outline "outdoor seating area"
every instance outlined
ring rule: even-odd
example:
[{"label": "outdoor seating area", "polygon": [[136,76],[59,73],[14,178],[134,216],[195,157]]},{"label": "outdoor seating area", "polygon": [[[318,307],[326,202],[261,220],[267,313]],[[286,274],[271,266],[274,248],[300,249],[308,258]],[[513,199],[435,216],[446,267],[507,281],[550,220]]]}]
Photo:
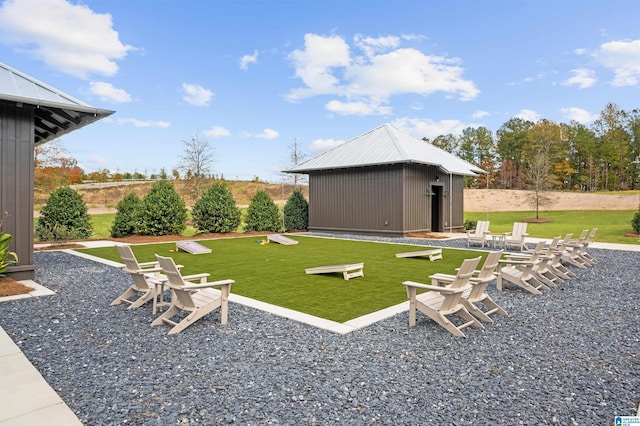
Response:
[{"label": "outdoor seating area", "polygon": [[[117,268],[60,251],[37,252],[38,282],[57,291],[57,295],[1,304],[4,328],[84,424],[97,424],[107,417],[114,423],[176,423],[176,412],[163,408],[169,403],[183,407],[178,420],[188,417],[194,422],[220,417],[242,422],[265,418],[294,423],[303,410],[308,419],[328,419],[326,410],[306,402],[319,398],[347,414],[340,417],[349,424],[384,413],[391,416],[390,405],[399,411],[401,421],[409,424],[416,413],[426,419],[457,416],[465,402],[434,406],[427,403],[451,389],[470,402],[475,413],[463,416],[464,423],[487,423],[496,418],[517,423],[518,417],[511,411],[531,408],[531,399],[515,400],[510,395],[523,391],[532,396],[545,395],[551,383],[556,389],[557,402],[551,408],[547,402],[534,405],[539,418],[580,416],[593,423],[637,409],[637,381],[635,377],[633,345],[622,344],[614,351],[601,351],[608,341],[625,342],[638,331],[633,308],[637,288],[629,285],[640,272],[636,252],[605,250],[598,243],[587,250],[600,264],[587,270],[566,265],[576,275],[559,291],[545,291],[543,301],[520,290],[497,292],[494,286],[495,269],[485,293],[509,316],[497,311],[489,315],[493,322],[483,321],[468,305],[464,306],[484,327],[464,327],[465,339],[456,339],[419,310],[415,327],[407,328],[409,313],[406,309],[346,337],[231,301],[232,320],[225,328],[207,319],[168,340],[165,326],[148,327],[155,316],[145,307],[130,311],[117,306],[105,309],[105,304],[130,285],[131,276]],[[126,370],[143,371],[146,378],[173,376],[172,385],[158,393],[154,380],[132,381]],[[542,359],[553,357],[559,364],[557,369],[541,369],[537,363],[522,363],[523,359]],[[368,404],[356,413],[350,408],[357,398],[372,400],[386,394],[385,401]],[[474,385],[496,396],[490,405],[475,398]],[[480,261],[469,282],[491,270],[488,253],[483,265]],[[608,291],[599,292],[611,269],[621,265],[618,279],[606,282]],[[465,248],[465,239],[434,242],[443,247]],[[431,383],[421,396],[412,392],[413,382]],[[439,266],[440,262],[392,259],[402,263]],[[618,307],[615,317],[600,309],[603,304]],[[291,388],[270,395],[285,379]],[[331,381],[312,373],[320,369],[331,375]],[[379,380],[381,367],[386,369],[389,380]],[[610,381],[612,364],[620,380]],[[618,298],[622,291],[631,291],[631,298]],[[575,393],[575,382],[584,383],[580,393]],[[357,383],[345,379],[357,371]],[[137,398],[135,392],[159,398]],[[217,411],[201,411],[214,404]],[[567,309],[568,303],[585,309]],[[87,282],[95,289],[87,295]]]},{"label": "outdoor seating area", "polygon": [[[409,301],[409,327],[416,326],[416,311],[422,312],[455,336],[466,337],[462,330],[469,326],[484,328],[479,321],[493,322],[489,315],[496,313],[506,315],[506,311],[499,306],[486,292],[487,284],[495,279],[497,291],[503,291],[503,285],[515,286],[535,295],[541,295],[543,290],[557,289],[574,275],[562,262],[584,269],[598,262],[586,250],[593,239],[598,228],[583,231],[577,240],[572,240],[572,234],[567,234],[560,245],[560,237],[555,237],[549,245],[543,240],[538,242],[533,250],[525,250],[524,237],[526,233],[526,223],[515,223],[513,232],[509,236],[517,235],[516,246],[523,251],[515,253],[504,253],[500,251],[490,251],[481,270],[474,270],[482,258],[465,259],[455,275],[440,273],[430,275],[431,285],[412,281],[404,281]],[[485,236],[488,231],[488,221],[478,227]],[[463,322],[457,324],[449,319],[448,315],[457,315]],[[483,303],[490,310],[484,311],[477,307],[476,303]]]},{"label": "outdoor seating area", "polygon": [[[117,251],[125,265],[123,270],[129,273],[134,284],[110,304],[114,306],[124,302],[129,304],[128,310],[138,308],[150,301],[154,302],[152,311],[155,316],[159,307],[167,307],[166,311],[154,320],[151,324],[153,326],[167,323],[173,326],[168,334],[177,334],[210,312],[220,308],[220,324],[227,324],[228,314],[228,301],[231,285],[235,282],[229,279],[210,282],[206,279],[211,275],[207,273],[182,276],[180,272],[182,265],[176,265],[172,258],[155,255],[158,261],[152,262],[139,263],[130,247],[126,245],[116,245]],[[171,319],[183,311],[190,313],[178,323]],[[171,291],[171,301],[167,303],[164,299],[165,287]],[[135,300],[130,299],[135,296]]]}]

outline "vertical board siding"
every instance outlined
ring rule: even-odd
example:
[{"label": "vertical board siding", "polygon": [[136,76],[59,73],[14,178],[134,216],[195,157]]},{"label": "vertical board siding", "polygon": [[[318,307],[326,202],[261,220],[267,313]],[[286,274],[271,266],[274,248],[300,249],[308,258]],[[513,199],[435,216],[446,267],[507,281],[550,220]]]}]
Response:
[{"label": "vertical board siding", "polygon": [[310,207],[309,218],[309,229],[316,229],[390,233],[401,233],[403,229],[403,217],[402,166],[375,166],[367,167],[313,172],[310,177],[309,188]]},{"label": "vertical board siding", "polygon": [[452,176],[433,166],[417,164],[397,164],[310,172],[309,181],[309,229],[313,231],[324,231],[364,233],[396,235],[405,235],[410,232],[432,231],[432,218],[433,186],[440,187],[442,196],[440,214],[442,224],[446,223],[443,230],[462,228],[464,220],[463,201],[463,176]]},{"label": "vertical board siding", "polygon": [[12,250],[17,253],[19,260],[18,264],[9,268],[7,272],[19,271],[18,278],[33,277],[33,187],[34,171],[33,156],[34,144],[33,110],[27,107],[23,108],[17,108],[12,105],[0,104],[0,215],[8,211],[9,216],[4,218],[3,231],[9,233],[13,236]]}]

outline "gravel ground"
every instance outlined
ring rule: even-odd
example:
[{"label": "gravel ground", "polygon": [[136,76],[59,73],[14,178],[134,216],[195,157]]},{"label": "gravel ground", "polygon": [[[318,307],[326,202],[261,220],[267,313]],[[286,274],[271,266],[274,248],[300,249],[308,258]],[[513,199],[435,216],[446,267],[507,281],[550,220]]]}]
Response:
[{"label": "gravel ground", "polygon": [[[61,252],[36,252],[37,282],[57,292],[54,296],[0,303],[0,324],[80,419],[87,425],[256,424],[286,424],[293,425],[446,424],[467,425],[524,424],[594,425],[613,424],[615,415],[635,415],[640,399],[640,286],[640,258],[639,253],[591,249],[601,263],[587,270],[573,269],[578,275],[558,289],[536,296],[515,288],[490,292],[511,316],[494,316],[495,322],[484,329],[465,329],[468,339],[454,337],[419,312],[417,327],[409,329],[407,312],[347,335],[341,336],[236,304],[230,304],[229,324],[221,327],[217,311],[175,336],[167,336],[168,326],[150,327],[153,316],[148,306],[132,311],[108,304],[129,285],[129,277],[120,270]],[[428,241],[432,245],[461,245],[459,241]]]}]

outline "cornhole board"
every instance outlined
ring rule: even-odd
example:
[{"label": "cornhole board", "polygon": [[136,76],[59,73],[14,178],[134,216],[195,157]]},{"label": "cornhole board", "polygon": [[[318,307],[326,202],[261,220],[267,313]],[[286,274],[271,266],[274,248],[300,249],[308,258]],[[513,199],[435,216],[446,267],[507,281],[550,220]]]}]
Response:
[{"label": "cornhole board", "polygon": [[194,241],[180,241],[176,243],[176,251],[183,251],[192,254],[202,254],[211,253],[212,250]]},{"label": "cornhole board", "polygon": [[426,250],[411,252],[397,253],[395,256],[398,258],[417,257],[428,256],[431,261],[442,259],[442,249],[432,249],[430,250]]},{"label": "cornhole board", "polygon": [[294,245],[300,243],[297,241],[282,235],[278,234],[272,234],[274,235],[269,234],[271,235],[267,235],[267,241],[272,242],[278,243],[284,245]]},{"label": "cornhole board", "polygon": [[350,278],[363,277],[364,275],[363,268],[365,263],[358,263],[354,264],[330,265],[304,269],[306,274],[317,274],[338,273],[342,273],[345,280],[349,280]]}]

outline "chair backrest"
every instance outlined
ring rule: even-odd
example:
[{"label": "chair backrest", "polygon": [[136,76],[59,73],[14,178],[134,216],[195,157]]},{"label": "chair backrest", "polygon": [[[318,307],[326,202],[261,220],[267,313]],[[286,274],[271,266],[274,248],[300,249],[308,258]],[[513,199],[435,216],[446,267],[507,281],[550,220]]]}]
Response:
[{"label": "chair backrest", "polygon": [[489,226],[490,222],[488,221],[478,221],[476,225],[475,234],[475,235],[479,236],[483,236],[485,234],[489,232]]},{"label": "chair backrest", "polygon": [[512,234],[512,238],[515,239],[519,239],[523,238],[526,233],[527,229],[527,223],[525,222],[514,222]]},{"label": "chair backrest", "polygon": [[168,280],[166,284],[172,289],[179,305],[184,308],[194,308],[195,304],[191,296],[191,292],[186,288],[188,285],[181,276],[181,274],[172,257],[164,257],[156,254],[155,256]]},{"label": "chair backrest", "polygon": [[503,252],[501,251],[491,251],[487,256],[483,265],[478,274],[477,278],[481,280],[485,280],[493,278],[501,257]]},{"label": "chair backrest", "polygon": [[[455,278],[449,287],[452,289],[459,289],[465,287],[468,283],[482,257],[480,255],[479,257],[470,259],[465,259],[458,271]],[[450,310],[456,308],[459,303],[462,296],[462,291],[457,293],[449,294],[444,295],[444,300],[440,309],[444,311]]]},{"label": "chair backrest", "polygon": [[151,288],[150,284],[147,281],[135,256],[130,246],[126,245],[116,245],[116,248],[121,258],[125,265],[124,271],[129,273],[134,283],[135,287],[139,290],[146,290]]},{"label": "chair backrest", "polygon": [[557,247],[561,237],[560,236],[556,236],[549,245],[547,249],[547,254],[550,255],[555,251],[556,247]]},{"label": "chair backrest", "polygon": [[578,238],[578,242],[581,243],[585,241],[588,235],[589,231],[589,229],[584,229],[581,233],[579,237]]},{"label": "chair backrest", "polygon": [[546,253],[546,251],[544,248],[546,244],[546,242],[544,241],[539,241],[536,245],[533,252],[536,257],[537,257],[542,254]]},{"label": "chair backrest", "polygon": [[589,243],[593,241],[595,237],[595,235],[598,230],[598,228],[593,228],[590,233],[587,239],[587,243],[588,241]]},{"label": "chair backrest", "polygon": [[127,272],[132,272],[139,271],[141,268],[130,246],[126,245],[116,245],[116,248],[119,254],[125,265]]}]

